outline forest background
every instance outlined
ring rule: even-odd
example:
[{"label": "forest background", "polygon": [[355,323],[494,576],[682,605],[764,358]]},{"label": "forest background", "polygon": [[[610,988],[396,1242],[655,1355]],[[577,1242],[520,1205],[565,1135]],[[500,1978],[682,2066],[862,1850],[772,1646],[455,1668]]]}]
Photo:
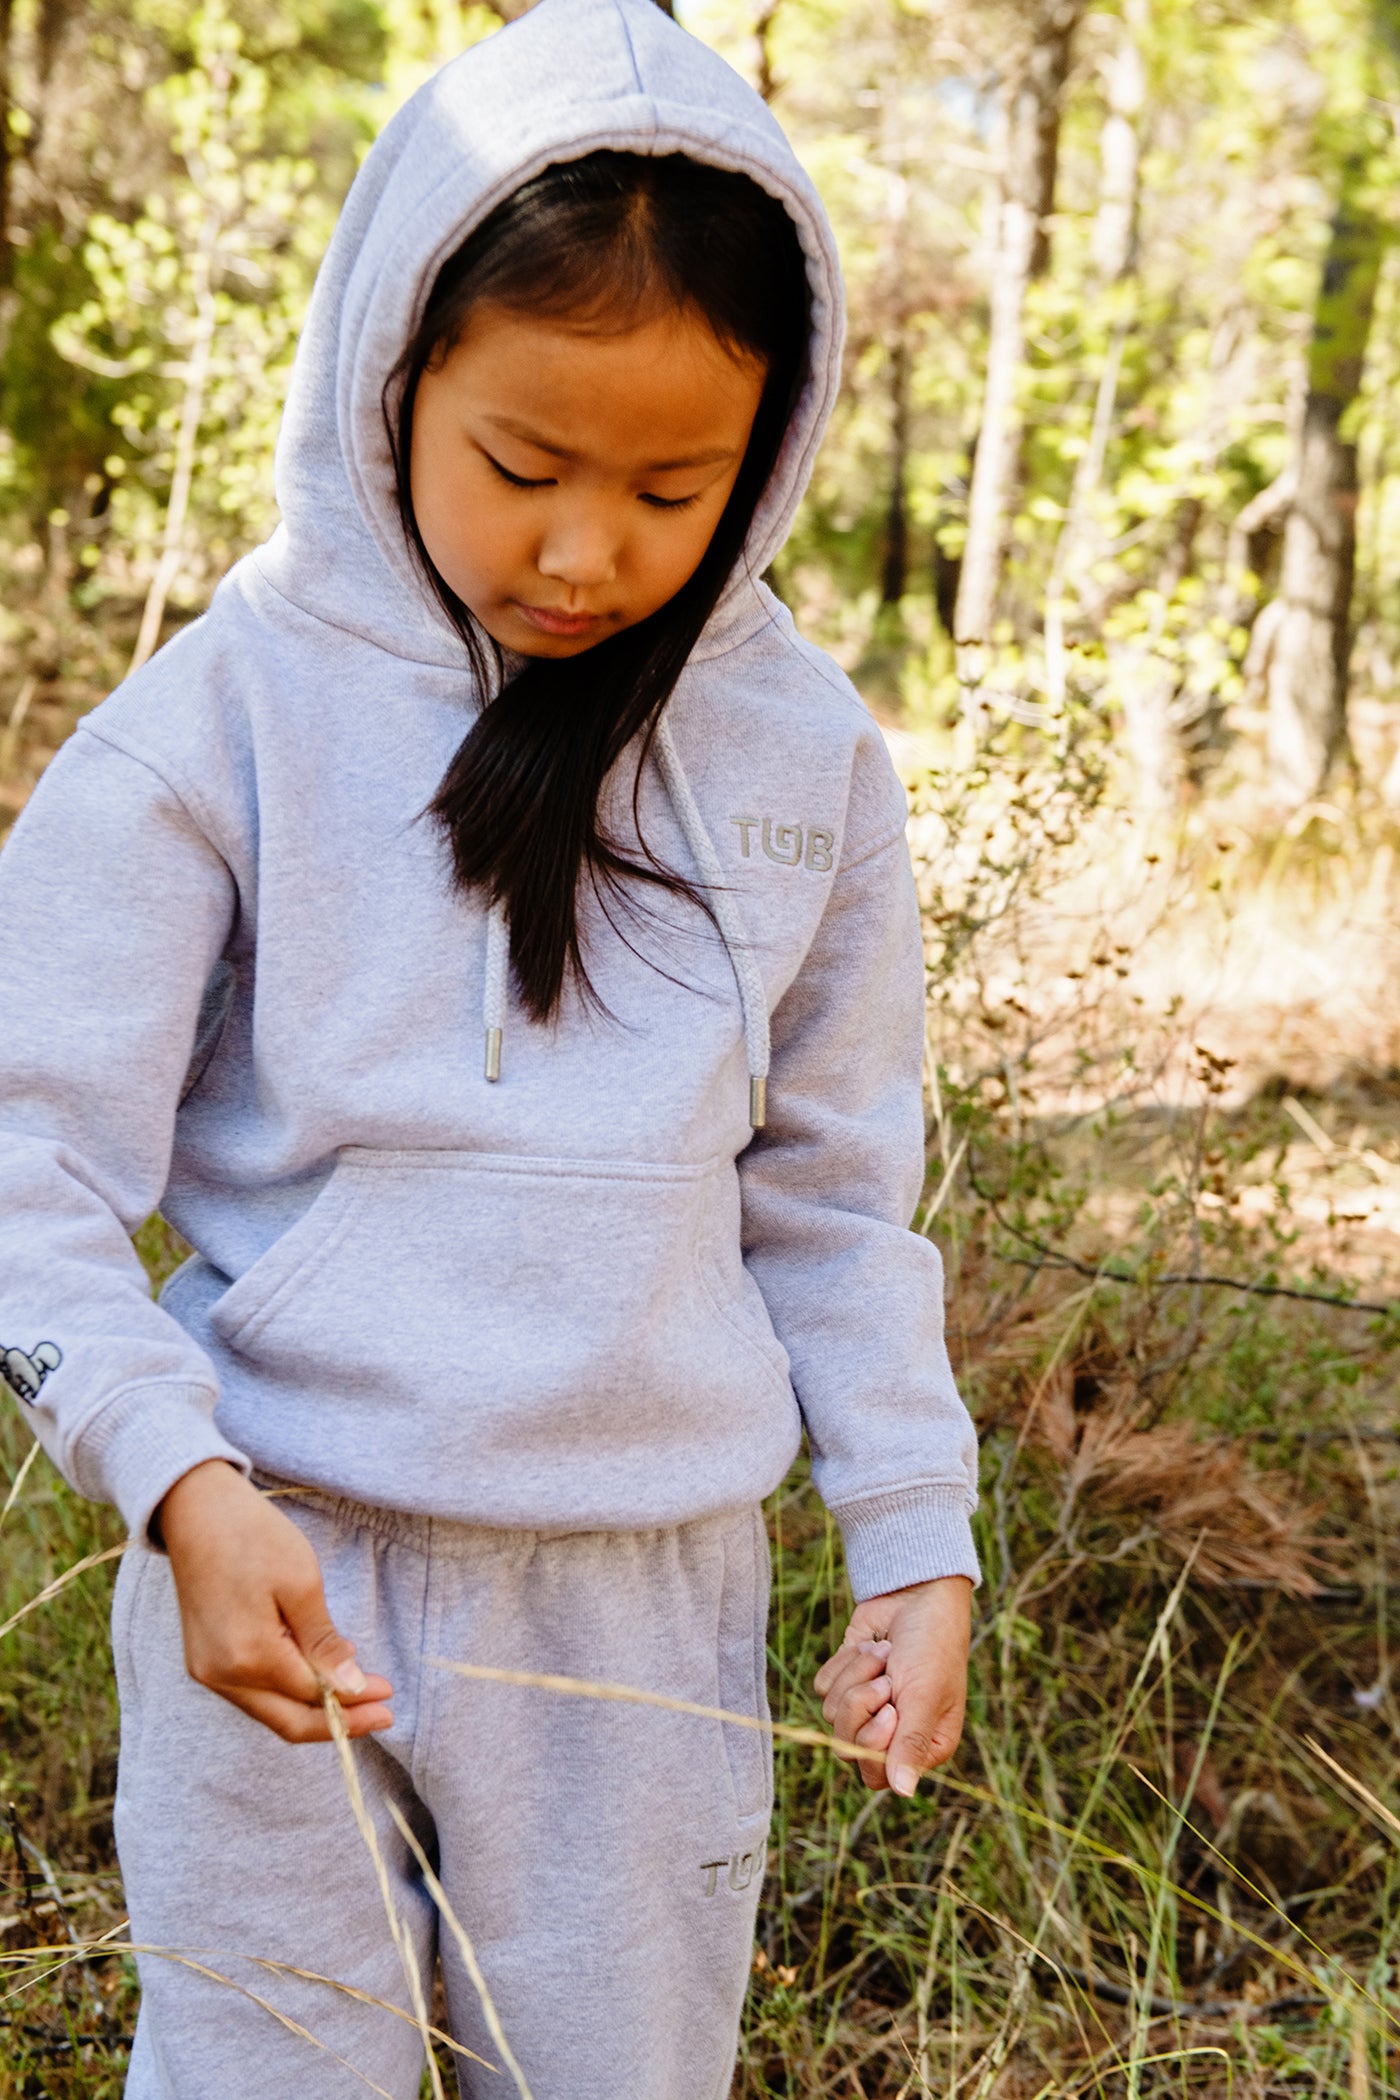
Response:
[{"label": "forest background", "polygon": [[[1400,1020],[1394,902],[1400,818],[1400,0],[679,0],[680,19],[750,76],[792,136],[832,211],[848,275],[851,323],[843,401],[774,585],[858,682],[905,772],[928,931],[930,1178],[918,1220],[948,1258],[950,1344],[983,1441],[982,1557],[969,1734],[956,1766],[911,1804],[864,1793],[827,1755],[780,1746],[777,1818],[737,2090],[746,2096],[1384,2095],[1400,2088],[1398,1705],[1392,1675],[1400,1261]],[[270,457],[301,316],[338,204],[376,131],[430,71],[516,10],[427,0],[0,0],[0,822],[9,824],[74,721],[206,602],[221,573],[275,524]],[[11,1409],[0,1440],[0,2097],[116,2095],[136,2002],[110,1834],[116,1727],[104,1626],[115,1522],[63,1488]],[[774,1709],[787,1723],[817,1717],[809,1679],[845,1601],[829,1526],[799,1474],[775,1498]],[[157,1219],[138,1240],[156,1282],[183,1252]]]}]

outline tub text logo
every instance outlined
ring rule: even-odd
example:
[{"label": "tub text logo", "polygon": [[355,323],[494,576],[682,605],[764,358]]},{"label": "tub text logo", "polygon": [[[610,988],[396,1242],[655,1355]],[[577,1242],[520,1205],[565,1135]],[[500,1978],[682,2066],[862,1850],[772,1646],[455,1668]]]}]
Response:
[{"label": "tub text logo", "polygon": [[767,1856],[767,1842],[766,1837],[752,1850],[701,1863],[700,1871],[706,1878],[703,1896],[712,1898],[722,1886],[740,1894],[763,1877]]},{"label": "tub text logo", "polygon": [[729,820],[739,833],[741,856],[747,860],[761,855],[778,865],[825,873],[833,870],[835,834],[827,829],[776,820],[770,817],[734,816]]}]

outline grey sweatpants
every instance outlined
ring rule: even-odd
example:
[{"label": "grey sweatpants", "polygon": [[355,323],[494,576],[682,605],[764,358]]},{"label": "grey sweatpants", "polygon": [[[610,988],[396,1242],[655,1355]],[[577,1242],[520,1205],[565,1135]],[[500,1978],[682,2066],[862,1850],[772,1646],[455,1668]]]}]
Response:
[{"label": "grey sweatpants", "polygon": [[[386,1809],[394,1800],[421,1839],[476,1950],[505,2033],[537,2100],[722,2100],[730,2088],[771,1807],[771,1747],[761,1734],[666,1711],[464,1679],[432,1666],[441,1657],[631,1684],[763,1717],[768,1550],[758,1510],[655,1532],[553,1536],[452,1525],[315,1497],[282,1503],[317,1548],[333,1620],[394,1687],[394,1730],[355,1745],[364,1792],[425,1980],[440,1949],[454,2037],[498,2064],[473,1986]],[[112,1620],[123,1719],[115,1825],[134,1942],[184,1953],[228,1983],[156,1954],[139,1958],[143,1998],[127,2089],[128,2100],[337,2100],[370,2090],[416,2100],[423,2058],[416,2029],[382,2009],[251,1959],[294,1965],[407,2009],[407,1988],[332,1745],[291,1746],[186,1676],[174,1584],[165,1560],[141,1550],[123,1561]],[[514,2100],[511,2078],[462,2063],[460,2078],[469,2100]],[[323,2048],[289,2030],[257,1998],[301,2025]]]}]

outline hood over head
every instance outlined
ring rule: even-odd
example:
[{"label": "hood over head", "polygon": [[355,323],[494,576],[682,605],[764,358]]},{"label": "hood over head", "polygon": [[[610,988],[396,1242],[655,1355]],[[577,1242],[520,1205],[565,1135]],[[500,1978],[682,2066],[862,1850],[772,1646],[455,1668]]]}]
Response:
[{"label": "hood over head", "polygon": [[[726,63],[647,0],[542,0],[525,16],[448,63],[405,104],[376,141],[353,184],[317,277],[298,351],[276,453],[275,488],[283,523],[253,559],[275,588],[310,613],[409,660],[462,665],[462,642],[413,561],[401,527],[381,403],[382,388],[421,314],[440,266],[505,197],[548,166],[605,148],[654,155],[681,153],[749,176],[783,203],[799,230],[813,296],[813,336],[808,380],[747,542],[745,561],[756,578],[783,542],[806,484],[839,384],[843,314],[841,278],[833,234],[813,186],[763,101]],[[748,577],[735,574],[719,604],[698,655],[758,606]]]}]

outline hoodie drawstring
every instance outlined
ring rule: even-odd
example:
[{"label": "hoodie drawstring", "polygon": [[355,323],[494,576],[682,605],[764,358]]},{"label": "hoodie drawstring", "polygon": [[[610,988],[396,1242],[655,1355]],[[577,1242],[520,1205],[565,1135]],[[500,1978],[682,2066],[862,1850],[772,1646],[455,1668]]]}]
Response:
[{"label": "hoodie drawstring", "polygon": [[485,1079],[493,1083],[500,1078],[501,1053],[506,1006],[509,953],[509,931],[504,903],[498,900],[491,904],[488,915],[483,1019],[485,1034]]},{"label": "hoodie drawstring", "polygon": [[[766,1118],[766,1094],[771,1055],[770,1031],[765,988],[739,908],[726,886],[724,872],[679,757],[668,723],[663,715],[653,742],[663,782],[708,894],[711,907],[733,969],[741,1005],[749,1079],[749,1123],[754,1130],[763,1129]],[[509,934],[504,904],[495,902],[488,915],[483,1021],[485,1030],[485,1077],[489,1082],[499,1079],[508,982]]]},{"label": "hoodie drawstring", "polygon": [[654,745],[666,790],[709,894],[709,902],[729,956],[741,1001],[749,1077],[749,1119],[752,1129],[763,1129],[766,1118],[766,1093],[771,1053],[769,1018],[764,985],[740,911],[726,883],[724,873],[675,746],[670,726],[663,714],[657,728]]}]

